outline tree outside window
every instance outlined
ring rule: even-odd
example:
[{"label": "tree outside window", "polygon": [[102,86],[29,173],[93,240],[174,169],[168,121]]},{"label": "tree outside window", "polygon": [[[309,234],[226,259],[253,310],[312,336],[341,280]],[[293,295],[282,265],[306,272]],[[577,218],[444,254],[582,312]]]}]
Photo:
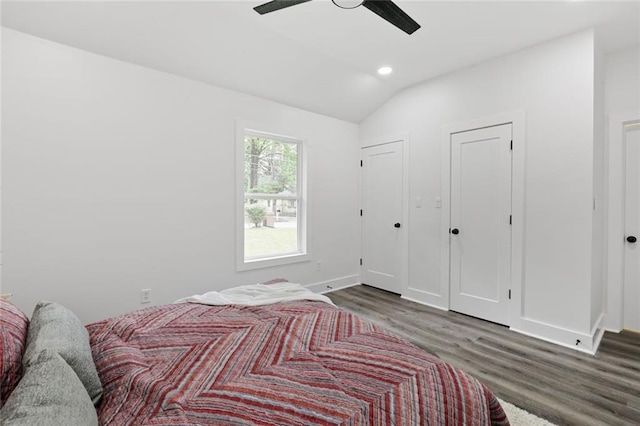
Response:
[{"label": "tree outside window", "polygon": [[300,207],[302,203],[300,185],[301,175],[301,141],[275,137],[257,132],[245,132],[244,143],[244,176],[243,180],[244,196],[244,261],[257,260],[305,253],[302,244]]}]

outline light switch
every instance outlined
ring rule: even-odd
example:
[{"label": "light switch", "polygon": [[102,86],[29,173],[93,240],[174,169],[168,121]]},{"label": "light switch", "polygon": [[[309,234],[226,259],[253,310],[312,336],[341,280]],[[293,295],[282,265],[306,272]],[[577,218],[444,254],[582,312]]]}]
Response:
[{"label": "light switch", "polygon": [[435,208],[441,208],[442,206],[442,200],[439,196],[435,198]]},{"label": "light switch", "polygon": [[422,206],[423,200],[422,202],[422,197],[418,196],[415,199],[415,207],[417,208],[421,208]]}]

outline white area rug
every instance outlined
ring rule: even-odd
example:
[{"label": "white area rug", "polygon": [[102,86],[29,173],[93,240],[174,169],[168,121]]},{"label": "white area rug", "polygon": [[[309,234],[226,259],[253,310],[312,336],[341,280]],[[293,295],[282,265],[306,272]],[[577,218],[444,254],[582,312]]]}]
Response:
[{"label": "white area rug", "polygon": [[530,413],[516,406],[505,401],[499,399],[500,403],[504,410],[512,426],[555,426],[554,424],[549,422]]}]

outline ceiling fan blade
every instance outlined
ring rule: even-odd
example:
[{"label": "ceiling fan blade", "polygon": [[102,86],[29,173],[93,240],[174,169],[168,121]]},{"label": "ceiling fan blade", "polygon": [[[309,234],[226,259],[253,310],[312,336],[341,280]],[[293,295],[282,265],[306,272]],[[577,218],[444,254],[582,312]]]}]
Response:
[{"label": "ceiling fan blade", "polygon": [[275,11],[292,6],[307,2],[312,0],[274,0],[253,8],[255,11],[262,15],[268,13]]},{"label": "ceiling fan blade", "polygon": [[390,0],[365,0],[362,5],[405,32],[410,35],[421,27],[421,26],[394,3]]}]

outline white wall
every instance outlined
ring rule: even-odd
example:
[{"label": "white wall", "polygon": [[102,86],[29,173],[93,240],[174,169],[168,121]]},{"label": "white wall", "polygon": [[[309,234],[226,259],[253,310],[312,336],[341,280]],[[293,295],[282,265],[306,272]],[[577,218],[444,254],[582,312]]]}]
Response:
[{"label": "white wall", "polygon": [[455,123],[466,122],[513,111],[525,111],[525,160],[524,247],[522,321],[514,328],[571,346],[575,344],[576,336],[591,336],[591,309],[594,171],[594,35],[590,30],[546,43],[433,80],[404,91],[393,98],[360,125],[361,142],[389,134],[409,133],[411,138],[410,199],[419,196],[428,201],[424,209],[410,208],[410,265],[408,291],[413,299],[419,299],[421,292],[441,294],[449,290],[441,284],[440,253],[441,217],[432,200],[441,195],[440,169],[440,140],[443,127]]},{"label": "white wall", "polygon": [[[621,126],[621,119],[632,119],[640,117],[640,46],[612,53],[607,55],[605,66],[605,92],[604,113],[609,126],[606,140],[605,155],[606,166],[605,170],[607,194],[606,199],[608,208],[606,216],[607,228],[607,246],[605,255],[607,260],[607,267],[605,271],[607,278],[606,319],[605,324],[608,329],[618,331],[623,328],[622,313],[622,292],[624,244],[622,240],[624,232],[622,220],[624,200],[624,154],[622,133],[621,129],[612,129],[610,126]],[[619,130],[618,137],[609,138]]]},{"label": "white wall", "polygon": [[[3,168],[2,208],[4,265],[2,291],[14,293],[13,301],[29,314],[38,300],[47,299],[65,304],[87,322],[139,308],[139,290],[151,287],[153,304],[167,303],[183,296],[281,277],[307,285],[329,282],[335,285],[357,283],[359,251],[358,204],[358,126],[298,109],[107,58],[6,29],[2,39]],[[269,124],[283,133],[308,139],[308,171],[311,206],[312,262],[239,273],[235,271],[234,141],[236,118]],[[322,271],[316,271],[316,261],[322,261]]]},{"label": "white wall", "polygon": [[640,106],[640,47],[636,46],[631,48],[619,51],[606,55],[605,68],[605,114],[610,115],[614,113],[622,113],[632,111],[637,111]]},{"label": "white wall", "polygon": [[604,114],[605,62],[604,51],[596,36],[594,50],[594,110],[593,133],[594,137],[593,150],[594,167],[593,176],[593,187],[594,207],[592,227],[593,240],[591,244],[592,250],[591,318],[590,323],[591,328],[596,327],[602,327],[605,312],[606,288],[604,281],[604,258],[605,254],[604,247],[604,216],[606,208],[604,193],[604,174],[605,158],[604,154],[605,140]]},{"label": "white wall", "polygon": [[[0,294],[2,294],[2,160],[1,156],[2,152],[2,139],[0,134]],[[1,80],[2,72],[2,54],[0,54],[0,94],[2,90]],[[1,110],[2,106],[0,101],[0,129],[2,129],[2,115]],[[0,31],[0,46],[2,42],[2,31]],[[2,7],[0,7],[0,20],[2,15]]]}]

